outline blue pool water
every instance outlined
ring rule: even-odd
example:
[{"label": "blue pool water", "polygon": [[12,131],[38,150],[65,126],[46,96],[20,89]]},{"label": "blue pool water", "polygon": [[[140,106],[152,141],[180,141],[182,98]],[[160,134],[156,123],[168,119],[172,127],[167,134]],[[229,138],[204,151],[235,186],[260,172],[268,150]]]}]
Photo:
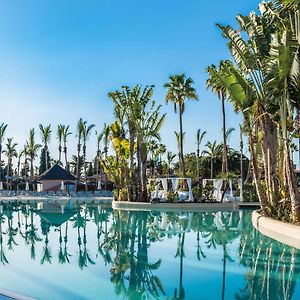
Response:
[{"label": "blue pool water", "polygon": [[41,299],[207,299],[300,299],[299,273],[300,261],[299,251],[259,234],[251,225],[251,211],[231,212],[162,212],[114,211],[108,206],[93,203],[79,204],[75,201],[66,203],[42,202],[31,201],[32,203],[12,202],[0,205],[0,288]]}]

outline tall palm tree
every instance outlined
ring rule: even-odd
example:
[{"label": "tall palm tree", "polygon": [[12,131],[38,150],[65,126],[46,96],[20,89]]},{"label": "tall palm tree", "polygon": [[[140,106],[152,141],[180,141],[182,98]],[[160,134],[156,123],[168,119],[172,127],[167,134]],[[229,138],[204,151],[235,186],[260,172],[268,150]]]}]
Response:
[{"label": "tall palm tree", "polygon": [[[82,143],[81,145],[82,140],[83,128],[85,124],[85,122],[80,118],[77,124],[77,135],[76,135],[78,140],[77,141],[77,157],[80,157],[81,155],[81,149]],[[79,160],[77,160],[76,175],[78,180],[80,179],[79,176],[80,176],[79,169]]]},{"label": "tall palm tree", "polygon": [[168,172],[168,178],[170,175],[171,165],[176,156],[176,154],[175,154],[170,151],[167,152],[167,156]]},{"label": "tall palm tree", "polygon": [[102,133],[103,135],[104,151],[105,160],[107,158],[108,150],[109,139],[110,131],[110,126],[105,123],[104,126]]},{"label": "tall palm tree", "polygon": [[226,136],[226,120],[225,101],[228,95],[226,89],[223,84],[219,79],[218,75],[217,75],[220,71],[222,67],[223,62],[221,62],[220,65],[219,70],[217,69],[215,65],[210,66],[207,68],[207,72],[208,72],[210,77],[209,78],[206,83],[207,87],[208,88],[218,95],[218,97],[221,101],[222,107],[222,120],[223,124],[222,128],[223,138],[223,147],[222,168],[222,173],[224,174],[228,172],[228,152]]},{"label": "tall palm tree", "polygon": [[198,129],[197,132],[197,180],[199,183],[200,177],[200,168],[199,164],[200,156],[200,146],[202,142],[202,141],[205,136],[207,132],[205,131],[202,132],[201,129]]},{"label": "tall palm tree", "polygon": [[0,182],[2,178],[2,168],[1,163],[2,165],[2,160],[3,144],[6,130],[8,125],[4,123],[0,124]]},{"label": "tall palm tree", "polygon": [[36,143],[35,140],[35,132],[34,128],[30,130],[29,134],[29,138],[27,142],[26,141],[27,152],[29,157],[30,163],[30,178],[31,182],[33,180],[34,172],[34,161],[37,156],[37,154],[38,150],[43,146],[41,145]]},{"label": "tall palm tree", "polygon": [[155,171],[156,167],[155,168],[156,162],[155,162],[156,160],[157,152],[159,148],[158,142],[155,140],[150,140],[148,145],[148,149],[150,153],[151,151],[152,168],[152,174],[153,178],[155,175]]},{"label": "tall palm tree", "polygon": [[179,130],[180,138],[180,154],[181,170],[184,176],[186,175],[184,158],[183,143],[183,115],[185,108],[185,101],[190,99],[191,100],[197,100],[198,98],[195,88],[193,86],[194,81],[190,78],[186,78],[186,74],[178,74],[169,76],[169,82],[164,85],[167,90],[166,99],[167,103],[171,101],[174,105],[174,110],[176,114],[178,109],[179,113],[179,118],[180,132]]},{"label": "tall palm tree", "polygon": [[[28,155],[28,151],[27,142],[23,147],[23,154],[24,152],[23,156],[24,156],[23,168],[25,180],[26,181],[28,173],[27,175],[27,173],[28,167],[27,169]],[[22,175],[22,170],[21,173]]]},{"label": "tall palm tree", "polygon": [[17,143],[15,143],[13,142],[13,138],[8,138],[7,140],[5,153],[7,158],[7,184],[8,186],[10,182],[9,177],[13,175],[12,172],[12,161],[13,157],[17,157],[17,153],[16,149]]},{"label": "tall palm tree", "polygon": [[182,135],[181,136],[179,132],[174,131],[174,132],[176,139],[177,144],[178,152],[179,163],[181,164],[180,157],[181,159],[181,139],[183,143],[185,139],[185,133],[184,131]]},{"label": "tall palm tree", "polygon": [[25,153],[24,149],[21,149],[18,153],[17,158],[18,156],[17,167],[17,176],[20,176],[20,172],[21,162],[22,157],[26,154]]},{"label": "tall palm tree", "polygon": [[41,133],[42,141],[44,144],[45,162],[45,169],[47,170],[49,168],[48,155],[49,150],[48,145],[50,141],[51,137],[51,132],[52,132],[51,128],[51,124],[48,124],[50,125],[44,127],[41,123],[39,126]]},{"label": "tall palm tree", "polygon": [[98,131],[96,131],[95,134],[96,134],[97,144],[96,161],[96,173],[98,177],[99,173],[99,164],[101,155],[100,144],[102,140],[104,134],[103,133],[103,132],[98,133]]},{"label": "tall palm tree", "polygon": [[65,159],[65,169],[68,170],[69,170],[68,161],[67,150],[67,146],[68,136],[72,134],[69,130],[69,125],[65,126],[66,125],[62,125],[62,130],[63,128],[62,132],[63,146],[63,151]]},{"label": "tall palm tree", "polygon": [[59,155],[58,161],[59,165],[61,163],[62,147],[63,133],[63,129],[64,125],[60,124],[58,124],[57,128],[57,132],[56,132],[59,145],[58,147]]},{"label": "tall palm tree", "polygon": [[86,191],[88,189],[87,185],[86,162],[86,144],[92,131],[92,130],[95,126],[96,125],[92,124],[88,126],[86,120],[83,124],[82,132],[83,150],[84,168],[85,186]]},{"label": "tall palm tree", "polygon": [[214,163],[217,158],[221,156],[220,155],[222,150],[222,145],[218,144],[217,143],[215,140],[213,143],[209,142],[205,145],[207,149],[205,150],[203,150],[202,155],[203,155],[207,156],[210,160],[211,168],[210,166],[211,172],[211,179],[213,179],[215,174],[214,173]]},{"label": "tall palm tree", "polygon": [[157,153],[158,153],[159,157],[159,161],[161,164],[162,160],[162,155],[163,155],[165,154],[167,150],[166,145],[165,145],[161,143],[160,142],[158,149]]},{"label": "tall palm tree", "polygon": [[78,176],[80,179],[81,175],[81,174],[84,164],[83,156],[80,156],[78,160],[78,157],[75,155],[73,155],[71,161],[70,160],[69,164],[71,167],[72,172],[74,175],[77,171],[77,167],[78,169],[78,173],[79,171]]}]

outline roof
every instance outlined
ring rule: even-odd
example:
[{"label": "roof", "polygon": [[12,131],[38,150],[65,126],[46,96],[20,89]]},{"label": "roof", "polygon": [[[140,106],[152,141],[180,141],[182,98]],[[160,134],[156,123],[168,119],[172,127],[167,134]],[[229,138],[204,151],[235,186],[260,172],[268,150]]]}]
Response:
[{"label": "roof", "polygon": [[49,169],[35,179],[35,181],[52,180],[70,181],[74,181],[77,180],[76,177],[69,172],[62,168],[60,165],[56,164]]},{"label": "roof", "polygon": [[73,212],[64,212],[63,214],[61,213],[50,213],[44,212],[40,211],[42,212],[37,212],[37,213],[41,218],[52,226],[58,227],[65,223],[67,221],[73,216],[75,215],[75,211]]}]

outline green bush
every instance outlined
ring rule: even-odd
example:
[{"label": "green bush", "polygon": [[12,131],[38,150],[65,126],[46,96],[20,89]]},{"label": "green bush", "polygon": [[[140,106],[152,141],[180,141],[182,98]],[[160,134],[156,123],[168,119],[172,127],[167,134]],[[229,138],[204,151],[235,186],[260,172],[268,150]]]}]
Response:
[{"label": "green bush", "polygon": [[243,201],[246,202],[259,202],[259,199],[256,190],[255,186],[251,184],[244,184],[243,187]]},{"label": "green bush", "polygon": [[179,201],[179,197],[177,192],[171,191],[170,190],[167,194],[167,202],[169,203],[173,203]]},{"label": "green bush", "polygon": [[214,199],[213,195],[214,189],[213,185],[209,184],[206,185],[206,186],[202,188],[202,202],[210,202],[214,201]]}]

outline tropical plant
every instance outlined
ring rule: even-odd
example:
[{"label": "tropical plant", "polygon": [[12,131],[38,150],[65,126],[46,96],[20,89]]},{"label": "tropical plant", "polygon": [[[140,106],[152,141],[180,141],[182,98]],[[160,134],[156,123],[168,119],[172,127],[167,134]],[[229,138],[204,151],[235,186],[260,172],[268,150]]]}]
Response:
[{"label": "tropical plant", "polygon": [[[81,143],[82,141],[83,129],[85,125],[85,122],[84,122],[81,117],[77,123],[77,129],[76,127],[77,132],[76,135],[78,140],[77,141],[77,157],[80,157],[81,155],[81,148],[82,144]],[[80,178],[80,173],[79,164],[80,160],[78,158],[77,163],[76,170],[76,174],[78,181]]]},{"label": "tropical plant", "polygon": [[31,129],[29,133],[29,138],[26,142],[26,147],[30,162],[30,178],[31,182],[33,180],[34,172],[34,161],[37,156],[37,154],[38,150],[43,146],[41,145],[36,143],[35,140],[35,130],[33,129]]},{"label": "tropical plant", "polygon": [[17,143],[15,143],[13,142],[13,138],[8,138],[7,140],[5,152],[7,159],[7,183],[9,183],[10,182],[9,177],[13,175],[12,172],[12,159],[15,157],[17,157],[17,151],[16,149]]},{"label": "tropical plant", "polygon": [[65,169],[68,170],[69,170],[68,159],[68,147],[67,149],[68,136],[72,134],[69,130],[69,125],[62,125],[62,134],[63,146],[63,150],[65,161]]},{"label": "tropical plant", "polygon": [[44,143],[45,161],[45,165],[47,170],[50,166],[49,162],[48,161],[48,147],[51,137],[52,130],[51,129],[51,125],[46,126],[44,127],[41,123],[39,126],[41,134],[42,140],[42,142]]},{"label": "tropical plant", "polygon": [[58,124],[57,128],[57,132],[56,132],[59,145],[58,148],[59,155],[58,160],[59,165],[61,162],[62,149],[63,133],[63,126],[65,125],[59,124]]},{"label": "tropical plant", "polygon": [[193,86],[193,80],[190,78],[186,78],[186,74],[178,74],[169,76],[169,82],[164,85],[167,90],[166,99],[167,103],[172,102],[174,106],[175,113],[179,112],[179,120],[180,150],[180,154],[179,159],[181,164],[182,172],[183,176],[185,176],[185,165],[184,161],[183,140],[183,114],[185,110],[185,100],[197,100],[198,98],[195,88]]},{"label": "tropical plant", "polygon": [[215,141],[213,142],[209,142],[205,145],[207,149],[206,149],[202,151],[202,155],[207,156],[210,160],[211,165],[210,167],[211,175],[211,179],[213,179],[215,174],[214,173],[214,164],[216,159],[221,156],[223,146],[221,145],[223,144],[217,144],[217,142]]},{"label": "tropical plant", "polygon": [[88,140],[92,130],[95,126],[94,124],[88,125],[87,124],[86,120],[84,123],[83,121],[82,132],[83,150],[84,169],[85,189],[88,190],[87,182],[86,165],[86,144]]},{"label": "tropical plant", "polygon": [[[217,70],[216,66],[212,65],[206,69],[210,76],[206,83],[208,88],[212,90],[215,94],[216,93],[221,101],[222,105],[222,114],[223,126],[222,130],[223,136],[223,147],[222,168],[222,173],[225,173],[224,174],[228,172],[227,149],[227,145],[226,126],[226,118],[225,105],[225,101],[227,97],[227,91],[223,84],[220,81],[218,76],[217,74],[221,71]],[[221,61],[219,69],[223,68],[222,67],[222,63]]]},{"label": "tropical plant", "polygon": [[176,156],[176,154],[175,154],[170,151],[167,152],[167,156],[168,172],[168,177],[170,176],[171,166],[172,163]]},{"label": "tropical plant", "polygon": [[198,129],[197,132],[197,180],[199,183],[200,177],[200,163],[199,165],[200,157],[200,146],[207,132],[205,131],[201,131],[201,129]]},{"label": "tropical plant", "polygon": [[3,145],[4,139],[7,128],[8,125],[4,123],[1,123],[0,126],[0,182],[2,179],[2,157],[3,147],[2,149]]}]

